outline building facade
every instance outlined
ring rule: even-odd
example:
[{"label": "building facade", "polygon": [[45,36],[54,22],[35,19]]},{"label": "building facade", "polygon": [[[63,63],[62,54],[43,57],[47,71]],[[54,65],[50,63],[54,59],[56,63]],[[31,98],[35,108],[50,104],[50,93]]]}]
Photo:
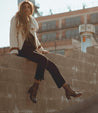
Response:
[{"label": "building facade", "polygon": [[[63,13],[52,15],[40,17],[37,18],[38,24],[39,22],[39,27],[38,36],[43,46],[47,49],[52,52],[59,53],[65,55],[66,55],[66,52],[71,51],[74,47],[81,50],[81,41],[79,31],[79,25],[84,24],[93,24],[95,27],[95,32],[94,37],[98,42],[98,7],[94,7],[92,8],[84,9],[75,11],[71,11],[69,12]],[[73,43],[76,41],[78,43]]]}]

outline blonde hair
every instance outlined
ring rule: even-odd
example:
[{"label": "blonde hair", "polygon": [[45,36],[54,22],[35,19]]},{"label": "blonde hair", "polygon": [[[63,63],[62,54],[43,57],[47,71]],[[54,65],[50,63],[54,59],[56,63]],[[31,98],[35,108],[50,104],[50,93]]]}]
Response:
[{"label": "blonde hair", "polygon": [[[27,38],[28,35],[30,30],[30,17],[33,13],[34,11],[34,7],[33,3],[27,0],[22,2],[19,4],[19,9],[17,13],[16,14],[16,25],[17,31],[20,30],[21,30],[21,32],[24,38]],[[23,8],[24,4],[29,4],[31,12],[29,16],[24,15]]]}]

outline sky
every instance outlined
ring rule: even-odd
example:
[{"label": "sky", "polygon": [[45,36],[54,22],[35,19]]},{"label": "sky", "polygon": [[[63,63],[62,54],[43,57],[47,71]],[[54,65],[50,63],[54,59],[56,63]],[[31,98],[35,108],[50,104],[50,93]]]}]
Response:
[{"label": "sky", "polygon": [[[98,8],[98,0],[35,0],[36,4],[38,4],[39,7],[40,5],[39,11],[42,12],[43,16],[49,14],[49,10],[51,9],[53,14],[55,14],[59,13],[68,12],[68,8],[70,7],[72,11],[75,10],[83,9],[82,8],[84,3],[86,8],[92,7],[96,7],[97,6]],[[0,3],[0,15],[1,13],[0,22],[0,48],[4,47],[8,47],[9,45],[9,37],[10,25],[10,21],[13,16],[14,16],[18,9],[18,5],[17,0],[1,0]]]}]

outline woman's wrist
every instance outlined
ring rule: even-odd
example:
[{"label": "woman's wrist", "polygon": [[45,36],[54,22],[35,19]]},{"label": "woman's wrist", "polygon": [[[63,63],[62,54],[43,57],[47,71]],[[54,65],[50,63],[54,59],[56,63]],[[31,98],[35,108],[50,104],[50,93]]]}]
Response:
[{"label": "woman's wrist", "polygon": [[46,50],[42,50],[42,54],[46,54],[50,52]]},{"label": "woman's wrist", "polygon": [[10,48],[9,52],[12,54],[17,55],[18,54],[18,50],[20,50],[16,47],[11,47],[13,48]]},{"label": "woman's wrist", "polygon": [[9,49],[9,53],[10,52],[14,50],[19,50],[19,48],[17,47],[13,47]]}]

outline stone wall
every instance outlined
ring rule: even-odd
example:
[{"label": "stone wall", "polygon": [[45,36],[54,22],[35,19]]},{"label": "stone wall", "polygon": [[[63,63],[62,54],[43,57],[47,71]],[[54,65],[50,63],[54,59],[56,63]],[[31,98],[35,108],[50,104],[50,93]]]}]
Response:
[{"label": "stone wall", "polygon": [[69,55],[71,56],[66,57],[61,55],[57,55],[52,53],[47,54],[46,56],[52,60],[58,67],[64,78],[73,88],[75,90],[82,92],[83,94],[81,97],[77,98],[72,98],[72,99],[68,101],[65,96],[65,92],[64,92],[63,88],[58,89],[53,80],[51,76],[47,70],[45,72],[45,80],[43,80],[40,84],[40,86],[38,92],[38,103],[34,104],[30,101],[28,93],[28,88],[33,84],[34,76],[36,69],[37,64],[32,62],[28,60],[27,59],[12,55],[6,54],[1,54],[0,57],[0,106],[0,113],[55,113],[72,105],[76,103],[80,103],[84,101],[88,98],[94,95],[98,94],[98,56],[89,53],[85,53],[74,51]]}]

